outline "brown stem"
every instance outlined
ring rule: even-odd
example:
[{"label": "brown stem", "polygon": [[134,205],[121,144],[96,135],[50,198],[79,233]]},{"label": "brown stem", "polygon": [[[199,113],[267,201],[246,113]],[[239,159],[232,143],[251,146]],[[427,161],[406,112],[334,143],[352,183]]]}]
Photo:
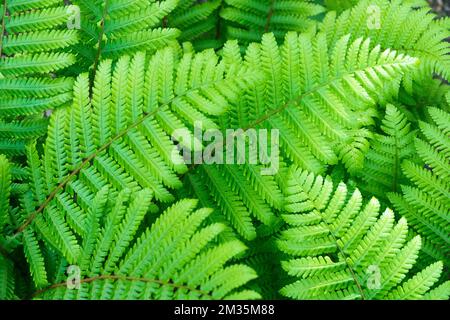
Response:
[{"label": "brown stem", "polygon": [[7,0],[3,0],[3,5],[2,20],[0,34],[0,59],[1,59],[3,51],[3,39],[6,33],[6,19],[8,16],[7,4]]},{"label": "brown stem", "polygon": [[91,79],[94,79],[101,56],[103,47],[102,45],[103,43],[103,38],[105,31],[105,21],[108,14],[108,12],[109,0],[105,0],[104,9],[103,7],[103,12],[100,24],[100,31],[98,37],[97,45],[98,47],[93,66],[93,78]]},{"label": "brown stem", "polygon": [[272,0],[270,4],[269,10],[268,12],[266,21],[264,29],[264,33],[267,33],[269,31],[272,15],[273,17],[274,9],[274,5],[276,0]]}]

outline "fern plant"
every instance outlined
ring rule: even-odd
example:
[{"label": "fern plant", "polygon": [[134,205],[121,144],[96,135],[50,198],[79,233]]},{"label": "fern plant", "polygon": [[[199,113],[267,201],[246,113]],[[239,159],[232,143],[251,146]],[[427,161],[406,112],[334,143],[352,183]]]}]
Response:
[{"label": "fern plant", "polygon": [[[67,285],[66,274],[72,272],[71,266],[63,256],[56,254],[51,256],[54,269],[49,268],[43,259],[41,267],[47,271],[48,285],[33,293],[33,298],[46,299],[204,299],[234,298],[247,299],[260,297],[257,292],[243,288],[246,283],[255,277],[255,272],[245,265],[229,262],[233,257],[243,252],[246,248],[242,243],[236,240],[216,245],[212,242],[226,227],[220,223],[204,225],[204,221],[212,211],[208,209],[195,210],[197,200],[182,200],[172,206],[163,213],[152,223],[150,228],[139,228],[149,211],[151,216],[155,214],[151,206],[152,192],[146,188],[134,194],[127,188],[117,194],[109,192],[108,187],[103,187],[92,200],[91,206],[85,213],[84,228],[86,232],[82,236],[81,254],[72,266],[75,270],[77,290]],[[179,233],[178,228],[182,228],[185,232]]]},{"label": "fern plant", "polygon": [[[344,37],[336,48],[329,53],[323,33],[314,37],[289,32],[283,45],[279,48],[272,33],[264,35],[261,44],[252,44],[242,59],[236,41],[225,45],[223,52],[224,60],[239,61],[249,69],[254,70],[259,66],[264,71],[264,78],[253,85],[231,111],[233,116],[223,120],[226,128],[266,128],[279,130],[281,156],[288,161],[315,172],[323,172],[327,165],[335,164],[341,159],[350,170],[361,167],[369,143],[367,138],[371,133],[364,127],[372,123],[376,110],[373,105],[385,93],[373,78],[397,80],[405,69],[414,67],[415,59],[388,51],[381,52],[378,48],[369,51],[370,41],[360,39],[352,43],[348,43],[348,37]],[[269,227],[277,224],[277,219],[270,208],[282,209],[282,199],[277,180],[281,177],[262,177],[258,165],[203,166],[197,170],[202,180],[206,180],[213,198],[239,234],[250,241],[257,236],[257,228],[252,221],[251,216]],[[225,180],[231,189],[220,182]]]},{"label": "fern plant", "polygon": [[[449,20],[433,14],[422,0],[325,1],[255,0],[2,0],[0,10],[0,299],[448,299],[450,295],[449,267],[449,157],[450,153]],[[256,160],[250,150],[258,145]]]},{"label": "fern plant", "polygon": [[[91,206],[93,195],[106,185],[119,191],[125,188],[137,191],[143,188],[149,188],[159,202],[170,202],[175,199],[169,190],[181,187],[182,183],[178,176],[188,170],[180,155],[173,152],[176,141],[171,140],[172,131],[181,128],[188,130],[194,121],[203,120],[207,128],[216,128],[212,117],[224,111],[229,100],[236,99],[241,89],[255,77],[242,68],[239,80],[228,77],[223,67],[225,62],[219,62],[212,50],[194,55],[189,53],[180,57],[174,49],[168,48],[158,52],[147,61],[145,53],[138,53],[132,57],[122,57],[112,70],[110,59],[100,63],[91,93],[87,74],[80,75],[74,85],[74,102],[72,108],[59,110],[52,115],[44,152],[41,158],[33,145],[27,146],[27,162],[29,182],[32,192],[27,191],[19,197],[23,207],[14,226],[17,233],[28,232],[33,239],[39,234],[61,252],[70,263],[76,261],[81,253],[81,246],[76,237],[85,233],[83,222],[86,218],[85,211]],[[25,251],[31,244],[38,253],[37,241],[23,244]],[[34,259],[31,253],[28,258],[32,268]],[[151,91],[157,95],[148,95]]]},{"label": "fern plant", "polygon": [[404,72],[415,67],[417,59],[388,50],[382,51],[379,46],[371,49],[371,40],[358,39],[351,43],[348,36],[342,37],[334,47],[329,48],[325,41],[326,35],[321,33],[314,35],[299,35],[289,32],[282,47],[277,47],[274,37],[269,34],[264,36],[261,45],[251,45],[247,51],[244,63],[251,68],[262,67],[266,77],[263,82],[258,82],[246,95],[247,103],[237,106],[250,125],[259,125],[263,120],[266,127],[279,129],[281,148],[285,157],[300,166],[313,172],[322,172],[327,164],[336,164],[339,158],[351,171],[361,166],[364,153],[368,145],[366,137],[370,135],[364,127],[374,123],[372,118],[376,115],[375,103],[391,93],[392,88],[380,85],[386,81],[395,83]]},{"label": "fern plant", "polygon": [[441,299],[448,299],[449,292],[441,288],[448,288],[449,282],[432,289],[440,276],[443,268],[442,262],[436,262],[411,277],[408,272],[416,261],[421,245],[421,238],[417,236],[406,242],[408,226],[405,218],[395,221],[393,212],[388,209],[380,215],[379,211],[380,207],[379,202],[373,197],[365,206],[360,192],[356,189],[353,193],[349,193],[345,184],[341,183],[335,187],[329,177],[324,178],[292,167],[285,185],[286,209],[287,213],[282,216],[290,227],[281,233],[278,243],[280,250],[290,255],[292,259],[283,262],[283,268],[292,276],[296,277],[297,281],[282,288],[281,293],[289,298],[306,299],[424,299],[430,296]]},{"label": "fern plant", "polygon": [[73,14],[62,0],[35,1],[9,0],[0,5],[0,148],[0,152],[11,156],[24,154],[26,142],[45,134],[48,120],[43,113],[47,110],[62,106],[70,101],[73,79],[57,75],[61,70],[70,66],[76,62],[76,56],[64,49],[78,42],[78,31],[66,28]]},{"label": "fern plant", "polygon": [[[359,1],[355,0],[325,0],[324,3],[326,7],[330,10],[334,11],[339,12],[339,13],[343,11],[351,8],[358,4]],[[426,7],[428,4],[426,0],[403,0],[402,3],[404,5],[408,5],[414,8]]]},{"label": "fern plant", "polygon": [[422,161],[418,164],[411,161],[405,161],[402,165],[403,173],[411,180],[411,185],[401,185],[402,194],[392,193],[388,195],[393,204],[395,209],[413,223],[412,229],[424,238],[423,250],[429,258],[425,261],[437,259],[443,260],[447,268],[447,273],[450,265],[449,257],[450,253],[449,248],[450,239],[449,235],[450,209],[449,179],[450,169],[449,159],[450,155],[450,114],[436,108],[429,108],[429,112],[433,120],[432,124],[420,122],[420,130],[425,138],[415,138],[415,146],[417,154]]},{"label": "fern plant", "polygon": [[[224,226],[220,224],[212,224],[200,227],[211,211],[207,209],[195,210],[197,200],[183,200],[173,205],[154,222],[151,227],[143,231],[133,246],[135,234],[149,204],[149,191],[145,189],[130,198],[130,192],[125,190],[118,194],[114,207],[108,208],[105,189],[101,189],[93,201],[93,209],[88,213],[86,229],[89,235],[83,240],[82,252],[78,264],[81,269],[80,289],[78,291],[67,289],[64,279],[67,262],[62,259],[54,276],[55,280],[64,285],[39,292],[36,297],[50,299],[170,299],[218,299],[222,298],[249,299],[259,298],[259,294],[241,287],[256,276],[253,270],[243,264],[229,263],[232,258],[245,250],[245,246],[240,241],[231,241],[218,245],[210,243],[223,231]],[[116,231],[117,225],[121,220],[118,231]],[[178,233],[179,228],[183,229],[183,233]],[[129,207],[123,205],[129,201]]]}]

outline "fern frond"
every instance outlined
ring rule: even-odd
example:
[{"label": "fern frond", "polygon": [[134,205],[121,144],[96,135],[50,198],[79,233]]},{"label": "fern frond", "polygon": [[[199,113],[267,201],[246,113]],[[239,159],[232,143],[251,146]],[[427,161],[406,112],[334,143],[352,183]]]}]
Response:
[{"label": "fern frond", "polygon": [[442,262],[432,265],[408,280],[404,280],[417,259],[422,240],[418,236],[406,242],[407,227],[405,218],[395,224],[393,212],[388,209],[380,215],[380,206],[375,197],[363,205],[362,197],[357,189],[350,195],[345,184],[341,183],[335,188],[330,178],[317,176],[294,167],[290,170],[285,190],[287,213],[283,217],[290,226],[287,230],[282,231],[278,244],[282,251],[296,258],[283,262],[283,268],[292,276],[296,277],[297,281],[282,288],[281,293],[287,297],[301,299],[414,299],[423,298],[437,281],[442,271]]},{"label": "fern frond", "polygon": [[379,46],[371,49],[371,40],[357,39],[351,43],[349,35],[341,38],[335,47],[329,48],[326,43],[326,35],[321,33],[314,36],[302,34],[288,33],[282,46],[278,47],[273,35],[265,34],[261,44],[250,44],[245,57],[245,64],[254,69],[259,68],[265,72],[265,79],[246,92],[245,101],[239,105],[249,116],[250,125],[255,124],[279,130],[282,155],[297,165],[314,172],[322,172],[326,165],[343,161],[347,168],[352,171],[362,166],[364,155],[369,146],[368,139],[370,132],[363,127],[372,124],[372,118],[376,113],[373,107],[376,102],[381,100],[393,88],[385,90],[384,81],[397,82],[403,72],[410,69],[417,63],[416,59],[388,50],[382,51]]},{"label": "fern frond", "polygon": [[[325,0],[325,6],[330,10],[331,10],[335,11],[339,13],[343,11],[351,8],[358,4],[359,0]],[[426,0],[402,0],[402,4],[411,6],[413,8],[419,8],[428,6],[428,4]]]},{"label": "fern frond", "polygon": [[443,40],[449,37],[448,29],[443,25],[439,19],[435,19],[435,15],[429,13],[429,8],[413,9],[411,5],[400,0],[391,1],[383,0],[371,1],[370,0],[359,1],[355,7],[344,12],[338,16],[333,12],[327,14],[321,26],[322,30],[332,31],[327,34],[328,43],[332,45],[338,42],[341,37],[347,34],[351,35],[350,41],[362,37],[371,39],[373,45],[378,44],[384,49],[390,48],[401,53],[417,57],[421,62],[419,68],[405,75],[404,80],[405,87],[411,92],[413,87],[413,83],[425,75],[429,78],[435,73],[440,75],[445,79],[449,80],[450,61],[449,55],[450,45]]},{"label": "fern frond", "polygon": [[163,21],[177,6],[178,0],[152,1],[115,1],[111,0],[99,1],[75,0],[75,4],[79,5],[83,18],[81,22],[81,44],[73,48],[80,56],[80,69],[86,71],[91,66],[95,72],[100,61],[109,58],[117,58],[125,54],[131,55],[139,51],[145,51],[151,54],[171,43],[179,36],[179,30],[172,28],[166,28]]},{"label": "fern frond", "polygon": [[450,114],[437,108],[432,107],[428,109],[434,123],[420,122],[420,129],[425,139],[416,138],[415,143],[417,153],[422,161],[419,165],[409,161],[405,161],[402,166],[404,174],[411,182],[412,186],[402,185],[401,189],[402,194],[393,193],[388,195],[396,210],[410,221],[413,230],[422,236],[424,243],[423,251],[433,259],[442,259],[445,265],[449,267],[450,241],[449,233],[450,213],[450,179],[450,147],[450,140],[449,136],[450,128]]},{"label": "fern frond", "polygon": [[9,219],[8,214],[10,207],[11,178],[11,167],[8,161],[4,155],[0,155],[0,231],[4,231],[3,230]]},{"label": "fern frond", "polygon": [[375,196],[379,199],[386,199],[386,191],[396,192],[400,189],[400,184],[404,183],[405,179],[402,173],[401,164],[404,159],[409,159],[413,156],[415,151],[413,145],[414,131],[410,130],[410,125],[404,115],[394,106],[390,104],[386,106],[386,113],[381,125],[381,129],[385,134],[374,134],[370,140],[371,146],[365,157],[363,167],[358,175],[365,183],[358,186],[366,192]]},{"label": "fern frond", "polygon": [[[351,169],[360,168],[369,145],[368,138],[370,132],[363,127],[370,124],[375,111],[372,107],[382,94],[382,79],[395,80],[401,72],[415,64],[415,59],[388,51],[381,52],[379,48],[369,51],[370,41],[360,39],[352,43],[348,43],[348,37],[344,37],[336,48],[329,53],[323,33],[313,37],[309,35],[288,33],[284,44],[279,48],[272,33],[264,35],[262,43],[250,45],[243,59],[236,41],[227,43],[222,53],[225,61],[235,61],[253,70],[258,68],[263,70],[265,78],[249,88],[239,103],[235,103],[224,121],[224,128],[267,128],[279,131],[281,158],[316,172],[322,172],[328,164],[334,164],[341,160]],[[213,197],[233,227],[247,240],[256,238],[256,229],[252,222],[251,215],[270,228],[279,222],[272,210],[280,210],[283,203],[278,184],[282,177],[263,177],[260,173],[262,166],[249,165],[247,160],[243,166],[202,166],[200,175],[207,183]],[[228,190],[222,185],[221,181],[227,181]],[[246,137],[247,131],[242,131],[239,135]],[[368,108],[362,109],[362,104]]]},{"label": "fern frond", "polygon": [[[54,299],[221,299],[242,295],[241,298],[259,298],[258,293],[241,288],[249,281],[257,276],[251,268],[241,264],[232,263],[231,259],[245,250],[245,246],[236,240],[217,245],[213,241],[224,229],[224,225],[217,223],[204,225],[204,221],[212,213],[210,209],[195,209],[198,201],[188,199],[182,200],[170,207],[148,228],[139,235],[136,231],[149,207],[150,201],[150,191],[145,189],[135,194],[130,194],[129,190],[124,190],[118,194],[116,201],[108,204],[112,199],[104,187],[96,196],[92,208],[88,211],[89,218],[86,226],[91,232],[84,237],[82,249],[83,253],[77,265],[81,267],[80,289],[76,290],[66,289],[66,283],[55,284],[48,288],[38,292],[37,298]],[[57,271],[56,279],[64,279],[65,266]],[[115,236],[113,229],[120,219],[124,219]],[[106,225],[100,228],[99,221],[105,221]],[[176,231],[182,229],[182,234]]]},{"label": "fern frond", "polygon": [[264,33],[272,32],[278,40],[282,40],[288,31],[305,31],[316,23],[310,18],[324,12],[323,7],[308,0],[303,1],[277,0],[249,0],[245,1],[241,0],[225,0],[226,5],[221,11],[220,15],[227,23],[225,28],[228,39],[237,39],[243,44],[247,44],[251,42],[259,42]]},{"label": "fern frond", "polygon": [[196,50],[200,50],[210,48],[218,48],[222,45],[221,26],[218,13],[222,4],[222,0],[214,0],[202,2],[191,0],[181,0],[175,10],[168,15],[167,20],[167,26],[181,30],[181,33],[178,39],[180,41],[191,41]]},{"label": "fern frond", "polygon": [[15,290],[15,282],[14,271],[12,262],[2,255],[0,255],[0,300],[11,300],[16,299]]},{"label": "fern frond", "polygon": [[[80,244],[76,237],[88,232],[84,225],[86,210],[92,206],[93,195],[106,186],[117,192],[126,188],[136,191],[143,188],[151,189],[157,201],[170,202],[175,199],[168,189],[176,189],[183,186],[178,174],[185,173],[187,169],[172,137],[176,129],[188,131],[191,138],[195,135],[190,130],[196,121],[207,119],[210,126],[215,127],[214,116],[225,111],[226,105],[238,98],[238,93],[248,85],[256,75],[241,67],[237,77],[227,75],[216,55],[211,51],[179,57],[174,49],[166,48],[149,58],[148,65],[145,53],[138,53],[132,57],[124,56],[113,68],[111,60],[102,61],[96,74],[91,94],[88,76],[84,74],[79,77],[74,85],[73,108],[56,111],[52,114],[43,155],[40,159],[35,149],[29,147],[28,160],[30,182],[33,195],[29,207],[38,209],[25,213],[26,219],[18,228],[22,231],[29,227],[36,228],[45,240],[52,243],[70,263],[77,260],[80,253]],[[180,104],[193,111],[187,116],[176,107]]]},{"label": "fern frond", "polygon": [[[5,1],[5,6],[0,7],[0,93],[2,97],[0,104],[0,122],[15,122],[9,126],[2,125],[3,135],[0,139],[0,152],[10,155],[24,154],[26,142],[41,136],[45,133],[46,124],[43,111],[60,106],[70,101],[71,81],[67,85],[61,86],[66,79],[53,79],[58,72],[74,64],[76,60],[74,54],[65,52],[66,48],[78,42],[78,31],[66,28],[71,15],[63,1],[41,1]],[[26,128],[26,134],[19,134]],[[27,104],[22,104],[26,100]]]}]

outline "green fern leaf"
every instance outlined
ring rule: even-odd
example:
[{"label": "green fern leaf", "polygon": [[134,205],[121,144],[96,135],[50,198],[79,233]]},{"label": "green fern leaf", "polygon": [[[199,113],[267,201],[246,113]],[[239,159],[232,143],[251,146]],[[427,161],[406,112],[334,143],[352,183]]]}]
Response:
[{"label": "green fern leaf", "polygon": [[423,237],[424,241],[423,250],[432,260],[426,258],[426,262],[438,259],[442,259],[447,268],[450,264],[449,259],[449,245],[450,241],[448,229],[450,216],[450,192],[450,168],[449,164],[450,156],[450,141],[449,137],[450,129],[450,114],[442,110],[433,107],[428,109],[434,124],[420,122],[420,128],[426,140],[416,138],[415,143],[417,153],[423,163],[417,164],[410,161],[405,161],[402,166],[405,176],[409,178],[412,185],[401,185],[402,194],[392,193],[388,195],[395,209],[412,223],[412,229]]},{"label": "green fern leaf", "polygon": [[418,69],[405,74],[403,83],[409,92],[413,91],[414,83],[422,82],[424,77],[428,80],[434,72],[448,80],[450,67],[448,54],[450,47],[448,43],[443,40],[449,37],[448,29],[441,20],[435,19],[435,15],[429,13],[429,8],[413,9],[411,5],[400,0],[391,1],[383,0],[371,1],[370,0],[359,1],[356,6],[344,12],[338,16],[333,12],[328,13],[320,27],[323,30],[329,31],[327,38],[330,45],[336,44],[343,35],[350,34],[351,41],[360,37],[371,38],[373,44],[379,45],[384,49],[388,48],[419,58],[421,63]]},{"label": "green fern leaf", "polygon": [[313,26],[315,22],[310,18],[323,12],[323,7],[308,0],[302,1],[293,1],[265,0],[261,1],[255,0],[250,0],[246,1],[240,0],[225,0],[226,5],[221,11],[220,15],[227,23],[226,28],[226,32],[228,39],[238,39],[241,43],[246,44],[253,42],[259,42],[264,33],[273,32],[278,40],[282,40],[287,31],[304,31]]},{"label": "green fern leaf", "polygon": [[12,262],[10,261],[2,255],[0,255],[0,300],[11,300],[16,298],[14,293],[15,287],[15,281]]},{"label": "green fern leaf", "polygon": [[[31,146],[27,148],[29,175],[32,195],[27,194],[22,215],[25,220],[15,227],[21,232],[29,227],[34,229],[64,255],[70,263],[76,261],[81,253],[78,237],[90,232],[85,227],[86,212],[92,205],[93,195],[106,186],[117,192],[127,188],[136,191],[144,188],[150,189],[158,201],[169,202],[175,200],[169,189],[181,188],[182,183],[178,175],[186,172],[187,168],[181,156],[176,151],[175,141],[170,140],[174,131],[181,128],[188,131],[190,136],[191,121],[207,119],[211,127],[216,127],[214,116],[225,111],[227,104],[237,99],[238,95],[255,76],[244,68],[240,69],[238,78],[226,74],[216,55],[211,51],[179,57],[174,49],[166,48],[151,56],[147,67],[145,53],[138,53],[131,58],[126,56],[120,59],[113,68],[110,59],[101,63],[97,72],[91,94],[89,80],[86,74],[81,75],[74,85],[73,108],[57,110],[52,114],[43,155],[39,158],[37,151]],[[178,102],[196,112],[188,117],[178,111]],[[141,217],[130,217],[130,224],[119,227],[127,229],[137,225]],[[203,77],[203,69],[211,73],[208,78]],[[122,249],[126,248],[127,240],[123,239]],[[120,257],[119,251],[113,256]]]},{"label": "green fern leaf", "polygon": [[5,5],[0,7],[0,93],[2,97],[0,104],[0,119],[2,135],[0,139],[0,152],[10,155],[24,154],[26,142],[41,136],[45,134],[47,124],[43,111],[58,107],[70,101],[71,81],[62,78],[48,79],[49,75],[53,75],[74,64],[76,60],[74,54],[62,51],[78,42],[78,31],[65,28],[71,16],[68,7],[64,6],[64,1],[4,1]]},{"label": "green fern leaf", "polygon": [[[108,205],[108,190],[104,188],[96,196],[92,207],[88,214],[90,218],[86,227],[92,231],[83,239],[83,254],[80,258],[81,263],[80,286],[78,290],[67,289],[65,282],[55,284],[38,292],[37,297],[49,299],[219,299],[236,297],[247,298],[260,298],[256,292],[243,289],[243,285],[257,276],[251,268],[241,264],[231,263],[231,259],[245,250],[245,246],[236,240],[217,245],[212,242],[225,229],[224,225],[217,223],[205,225],[203,223],[211,213],[210,209],[195,209],[198,201],[187,199],[180,201],[169,208],[148,228],[139,235],[136,231],[149,207],[151,198],[149,189],[131,195],[128,189],[119,193],[116,201]],[[111,230],[121,217],[124,219],[118,232],[114,237]],[[64,268],[57,270],[56,279],[64,279]],[[108,221],[104,228],[100,228],[99,220]],[[185,232],[175,232],[181,227]]]},{"label": "green fern leaf", "polygon": [[329,176],[325,178],[294,168],[290,170],[285,190],[287,213],[283,217],[290,227],[282,232],[278,244],[281,250],[294,258],[283,263],[283,268],[292,276],[296,277],[297,281],[282,288],[281,293],[287,297],[299,299],[414,299],[423,298],[437,281],[442,271],[442,263],[436,263],[408,280],[403,281],[417,259],[422,240],[418,236],[406,242],[407,225],[405,218],[395,223],[393,212],[388,209],[380,215],[380,205],[374,197],[364,207],[362,197],[357,188],[352,195],[348,193],[346,185],[341,182],[335,189]]},{"label": "green fern leaf", "polygon": [[218,12],[222,4],[222,0],[216,0],[201,2],[193,0],[181,0],[175,10],[169,14],[166,20],[168,26],[181,30],[181,33],[178,39],[180,41],[191,41],[196,50],[201,50],[211,48],[218,48],[222,45],[221,32],[221,27],[219,20]]},{"label": "green fern leaf", "polygon": [[405,180],[401,168],[401,164],[404,159],[410,159],[414,154],[414,148],[413,144],[414,132],[410,130],[410,125],[403,114],[394,105],[387,105],[385,117],[382,122],[381,129],[385,134],[375,134],[371,139],[371,148],[367,153],[364,160],[364,165],[359,174],[360,177],[365,183],[358,186],[367,193],[375,196],[379,199],[386,199],[386,191],[395,192],[399,190],[400,186]]}]

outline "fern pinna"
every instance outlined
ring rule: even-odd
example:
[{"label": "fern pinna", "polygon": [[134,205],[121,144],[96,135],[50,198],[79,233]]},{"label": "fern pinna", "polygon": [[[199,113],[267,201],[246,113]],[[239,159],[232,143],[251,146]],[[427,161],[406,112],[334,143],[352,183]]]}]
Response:
[{"label": "fern pinna", "polygon": [[222,30],[222,26],[219,20],[219,11],[222,5],[222,0],[213,0],[200,2],[195,0],[180,0],[175,10],[168,15],[165,20],[168,27],[177,28],[181,32],[178,38],[180,42],[190,41],[197,50],[212,48],[219,49],[223,43]]},{"label": "fern pinna", "polygon": [[443,267],[442,262],[435,262],[403,282],[418,256],[422,241],[418,235],[407,242],[407,220],[403,218],[396,222],[392,211],[388,209],[380,215],[380,204],[374,197],[365,204],[358,189],[351,193],[343,182],[335,186],[329,177],[317,176],[294,167],[290,169],[284,190],[286,197],[286,213],[282,216],[290,227],[281,233],[278,243],[281,250],[293,258],[283,262],[283,268],[292,276],[297,277],[297,281],[282,288],[281,293],[287,297],[303,299],[420,299],[443,294],[439,297],[446,300],[449,296],[449,281],[435,288],[431,289],[440,277]]},{"label": "fern pinna", "polygon": [[448,19],[435,19],[434,15],[429,14],[429,8],[414,9],[400,0],[389,1],[385,0],[363,0],[351,9],[345,11],[337,16],[335,12],[328,13],[320,27],[321,30],[329,31],[327,40],[332,43],[336,43],[344,35],[349,34],[352,40],[361,37],[367,37],[371,39],[373,44],[419,58],[421,62],[420,67],[406,74],[403,81],[406,89],[411,92],[415,84],[426,85],[433,73],[441,75],[444,79],[449,80],[450,60],[448,53],[450,44],[444,40],[448,37]]},{"label": "fern pinna", "polygon": [[91,66],[95,72],[100,61],[107,58],[117,58],[125,54],[132,54],[138,51],[147,51],[151,53],[173,42],[179,34],[178,29],[163,27],[163,19],[176,8],[178,0],[154,1],[143,0],[135,1],[101,0],[73,0],[80,7],[81,21],[80,44],[72,48],[79,56],[79,65],[77,70],[81,69],[85,71]]},{"label": "fern pinna", "polygon": [[77,30],[67,28],[73,14],[70,7],[64,5],[64,1],[58,0],[25,1],[20,0],[7,0],[0,4],[0,141],[0,152],[10,155],[24,155],[26,141],[45,135],[48,121],[43,112],[62,106],[70,101],[73,79],[57,75],[61,70],[70,66],[76,62],[76,56],[64,49],[78,42],[78,34]]}]

